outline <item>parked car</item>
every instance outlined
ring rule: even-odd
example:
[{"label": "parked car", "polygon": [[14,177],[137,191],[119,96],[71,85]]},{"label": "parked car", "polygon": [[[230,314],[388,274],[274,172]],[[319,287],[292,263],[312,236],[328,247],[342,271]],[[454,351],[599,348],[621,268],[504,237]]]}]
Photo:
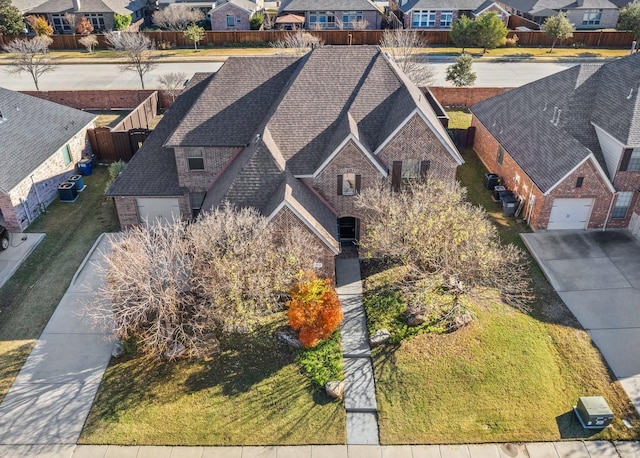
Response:
[{"label": "parked car", "polygon": [[0,251],[6,250],[9,246],[10,244],[9,237],[9,233],[7,229],[4,226],[0,225]]}]

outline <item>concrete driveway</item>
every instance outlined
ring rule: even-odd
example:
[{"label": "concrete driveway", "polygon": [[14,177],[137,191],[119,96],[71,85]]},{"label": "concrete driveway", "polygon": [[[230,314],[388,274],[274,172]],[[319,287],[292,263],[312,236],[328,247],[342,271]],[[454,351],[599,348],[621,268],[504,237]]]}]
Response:
[{"label": "concrete driveway", "polygon": [[22,233],[12,233],[10,236],[10,245],[8,249],[4,251],[0,251],[0,288],[6,283],[44,238],[45,234],[30,233],[26,234]]},{"label": "concrete driveway", "polygon": [[563,301],[588,332],[628,394],[637,409],[640,413],[640,242],[624,229],[604,231],[555,231],[521,234],[522,239]]}]

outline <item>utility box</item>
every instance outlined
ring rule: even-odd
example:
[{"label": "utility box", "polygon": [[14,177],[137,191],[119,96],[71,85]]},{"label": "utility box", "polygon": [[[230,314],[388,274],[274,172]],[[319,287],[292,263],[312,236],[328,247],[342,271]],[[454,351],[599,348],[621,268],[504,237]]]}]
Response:
[{"label": "utility box", "polygon": [[75,183],[71,182],[63,182],[58,186],[58,190],[60,199],[60,201],[65,202],[74,202],[77,198],[78,194],[75,185]]},{"label": "utility box", "polygon": [[610,425],[613,419],[613,413],[607,403],[602,396],[589,396],[587,397],[580,397],[578,402],[574,409],[575,412],[584,429],[602,429]]},{"label": "utility box", "polygon": [[485,189],[492,191],[494,190],[495,186],[500,185],[500,180],[501,182],[499,175],[492,173],[485,173],[485,177],[484,181]]}]

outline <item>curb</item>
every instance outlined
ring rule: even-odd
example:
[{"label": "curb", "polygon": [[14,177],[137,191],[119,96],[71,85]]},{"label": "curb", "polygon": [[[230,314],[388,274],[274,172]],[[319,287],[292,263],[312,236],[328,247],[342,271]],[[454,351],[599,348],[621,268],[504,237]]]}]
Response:
[{"label": "curb", "polygon": [[71,281],[70,286],[73,285],[75,286],[77,279],[82,272],[100,243],[107,234],[108,233],[101,233],[98,237],[84,258],[82,262],[76,271]]}]

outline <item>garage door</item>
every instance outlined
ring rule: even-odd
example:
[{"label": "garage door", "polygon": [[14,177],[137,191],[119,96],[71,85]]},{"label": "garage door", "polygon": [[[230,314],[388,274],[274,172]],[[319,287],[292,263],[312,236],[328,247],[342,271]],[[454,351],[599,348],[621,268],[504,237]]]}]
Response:
[{"label": "garage door", "polygon": [[180,215],[179,200],[176,198],[136,198],[138,213],[141,223],[145,225],[156,224],[159,222],[162,224],[180,219]]},{"label": "garage door", "polygon": [[547,228],[549,230],[557,230],[586,229],[593,204],[593,199],[575,199],[567,198],[565,199],[555,199],[553,205],[549,222]]}]

